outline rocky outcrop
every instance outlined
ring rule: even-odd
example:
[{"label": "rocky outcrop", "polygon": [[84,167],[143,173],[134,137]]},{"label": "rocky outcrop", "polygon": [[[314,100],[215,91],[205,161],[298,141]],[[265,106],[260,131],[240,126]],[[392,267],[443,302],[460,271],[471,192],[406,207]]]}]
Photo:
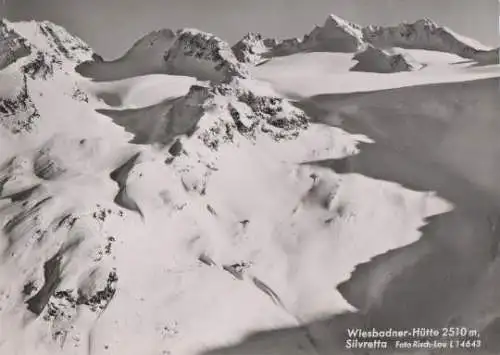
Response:
[{"label": "rocky outcrop", "polygon": [[26,56],[30,54],[30,47],[26,44],[26,40],[10,29],[4,21],[0,21],[0,70],[1,70],[13,63],[18,59]]},{"label": "rocky outcrop", "polygon": [[232,49],[237,59],[241,62],[245,63],[256,64],[261,61],[263,57],[277,46],[278,42],[274,39],[269,39],[265,38],[259,33],[248,33],[238,42],[232,47]]},{"label": "rocky outcrop", "polygon": [[37,121],[40,117],[40,115],[37,108],[30,97],[28,86],[28,78],[24,74],[21,86],[16,94],[10,97],[0,97],[0,124],[7,130],[15,134],[30,132],[34,127]]},{"label": "rocky outcrop", "polygon": [[[186,121],[181,117],[199,117],[191,121],[192,127],[184,127],[195,133],[206,146],[213,150],[217,150],[222,144],[235,141],[239,135],[249,139],[255,139],[259,133],[266,134],[275,140],[292,139],[297,137],[301,131],[308,127],[308,119],[305,113],[292,105],[285,99],[279,97],[260,94],[247,87],[237,79],[228,84],[221,84],[209,87],[194,86],[183,102],[178,102],[178,108],[174,107],[171,111],[169,123],[171,127],[178,127],[181,122],[184,126]],[[204,115],[207,110],[216,110],[217,114]],[[167,131],[168,132],[179,132],[170,127]],[[189,115],[185,115],[187,107],[191,111]],[[198,114],[193,116],[196,110]]]},{"label": "rocky outcrop", "polygon": [[423,68],[423,65],[414,60],[408,53],[387,49],[386,50],[375,47],[371,45],[367,45],[365,49],[356,54],[353,58],[359,62],[350,70],[355,71],[371,72],[380,73],[392,73],[418,70]]},{"label": "rocky outcrop", "polygon": [[286,39],[281,41],[274,47],[270,53],[270,56],[281,56],[290,55],[301,51],[301,47],[302,39],[298,38],[289,38],[291,39]]},{"label": "rocky outcrop", "polygon": [[201,80],[206,80],[216,82],[220,82],[229,80],[234,77],[248,77],[249,74],[245,66],[238,61],[231,49],[229,44],[212,34],[192,29],[179,30],[176,40],[165,56],[165,70],[167,74],[193,76]]}]

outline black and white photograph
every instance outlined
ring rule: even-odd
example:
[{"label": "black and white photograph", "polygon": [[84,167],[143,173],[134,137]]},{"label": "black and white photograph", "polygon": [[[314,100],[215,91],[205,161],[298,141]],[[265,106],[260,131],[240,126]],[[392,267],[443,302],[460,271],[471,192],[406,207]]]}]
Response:
[{"label": "black and white photograph", "polygon": [[500,0],[0,0],[0,355],[500,355]]}]

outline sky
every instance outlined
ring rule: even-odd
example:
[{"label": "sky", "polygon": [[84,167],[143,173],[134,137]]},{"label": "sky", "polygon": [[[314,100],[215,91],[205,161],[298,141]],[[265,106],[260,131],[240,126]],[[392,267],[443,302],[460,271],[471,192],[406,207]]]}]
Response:
[{"label": "sky", "polygon": [[119,57],[140,37],[154,30],[165,28],[176,29],[186,27],[196,28],[213,33],[233,44],[247,32],[260,32],[266,36],[279,38],[300,37],[311,31],[314,26],[322,24],[330,12],[362,25],[373,24],[386,25],[428,17],[461,33],[491,46],[500,44],[499,35],[499,0],[0,0],[0,17],[5,17],[10,20],[49,20],[63,26],[69,31],[85,40],[96,52],[109,59]]}]

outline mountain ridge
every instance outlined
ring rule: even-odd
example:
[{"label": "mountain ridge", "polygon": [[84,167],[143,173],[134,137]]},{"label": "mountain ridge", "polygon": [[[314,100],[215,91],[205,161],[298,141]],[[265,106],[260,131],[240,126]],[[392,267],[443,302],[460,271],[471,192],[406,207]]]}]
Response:
[{"label": "mountain ridge", "polygon": [[[498,49],[490,48],[466,37],[458,34],[446,27],[438,25],[435,21],[428,18],[417,20],[413,22],[404,22],[394,26],[376,26],[372,25],[362,26],[350,22],[332,14],[327,19],[322,26],[317,26],[302,38],[280,40],[266,39],[271,45],[265,50],[261,50],[262,60],[278,56],[310,51],[350,52],[355,53],[365,45],[370,44],[376,47],[399,47],[409,49],[418,49],[439,51],[456,54],[467,59],[471,59],[483,64],[498,64]],[[244,54],[240,53],[244,47],[246,51],[253,47],[261,47],[262,37],[260,34],[261,39],[253,41],[253,46],[247,38],[232,46],[238,57],[245,58]],[[257,58],[253,58],[252,62],[258,62]]]},{"label": "mountain ridge", "polygon": [[[82,42],[51,23],[15,23],[19,36],[0,30],[0,49],[8,53],[0,72],[0,346],[0,354],[45,355],[165,354],[194,355],[242,341],[249,333],[277,329],[304,329],[305,337],[292,337],[289,354],[316,354],[318,345],[309,322],[339,314],[357,314],[358,309],[337,289],[357,268],[378,256],[418,241],[429,216],[448,212],[454,207],[430,191],[413,191],[399,184],[352,173],[348,160],[377,142],[362,134],[344,130],[340,124],[326,124],[264,80],[259,80],[227,43],[212,34],[194,29],[160,30],[144,36],[120,59],[107,63]],[[312,51],[323,41],[337,38],[346,51],[357,48],[361,29],[336,17],[328,17],[325,35],[320,27],[302,48]],[[241,59],[253,61],[276,43],[250,33],[241,47]],[[369,298],[378,301],[390,280],[371,285]],[[358,115],[355,105],[344,104],[339,120]],[[281,54],[293,50],[300,40],[279,43]],[[449,112],[438,105],[429,107],[429,112]],[[130,91],[137,97],[126,105],[123,101]],[[409,121],[399,119],[397,127],[412,127]],[[24,57],[23,38],[32,51]],[[255,41],[263,46],[245,54]],[[392,51],[384,49],[382,54],[391,62]],[[341,75],[366,75],[347,71]],[[104,100],[104,93],[116,100]],[[344,86],[345,78],[334,83]]]}]

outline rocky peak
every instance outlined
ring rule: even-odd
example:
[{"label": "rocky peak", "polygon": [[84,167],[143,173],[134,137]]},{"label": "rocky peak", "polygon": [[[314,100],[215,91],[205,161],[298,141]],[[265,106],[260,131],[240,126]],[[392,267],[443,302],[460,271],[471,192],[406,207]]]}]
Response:
[{"label": "rocky peak", "polygon": [[419,63],[406,52],[377,48],[372,45],[367,45],[364,49],[356,54],[353,58],[359,62],[351,69],[354,71],[359,71],[383,73],[391,73],[407,71],[412,71],[422,69],[423,65]]},{"label": "rocky peak", "polygon": [[260,61],[265,54],[272,50],[277,46],[278,42],[274,39],[269,39],[265,38],[259,33],[248,33],[238,42],[232,47],[232,49],[237,59],[241,62],[247,63],[256,64]]},{"label": "rocky peak", "polygon": [[[230,82],[207,86],[193,86],[188,95],[171,110],[172,120],[185,121],[181,117],[198,117],[195,124],[197,135],[209,149],[216,150],[225,142],[233,142],[242,136],[248,139],[255,139],[259,132],[266,134],[275,140],[290,139],[296,138],[308,125],[308,119],[305,113],[294,106],[287,100],[266,92],[260,92],[247,85],[247,80],[235,78]],[[212,112],[207,117],[203,115],[208,111]],[[185,111],[189,110],[188,116]]]},{"label": "rocky peak", "polygon": [[46,78],[48,74],[53,74],[56,69],[65,69],[70,70],[80,63],[91,58],[94,53],[82,40],[70,34],[62,27],[54,24],[48,21],[38,22],[34,21],[24,22],[10,22],[5,20],[0,23],[0,70],[22,59],[22,71],[32,77],[39,77]]},{"label": "rocky peak", "polygon": [[187,75],[194,76],[201,80],[207,80],[217,82],[228,80],[233,77],[248,77],[249,73],[243,64],[239,63],[228,43],[224,41],[212,34],[194,29],[182,29],[177,32],[177,38],[169,50],[164,57],[167,73],[177,75]]}]

